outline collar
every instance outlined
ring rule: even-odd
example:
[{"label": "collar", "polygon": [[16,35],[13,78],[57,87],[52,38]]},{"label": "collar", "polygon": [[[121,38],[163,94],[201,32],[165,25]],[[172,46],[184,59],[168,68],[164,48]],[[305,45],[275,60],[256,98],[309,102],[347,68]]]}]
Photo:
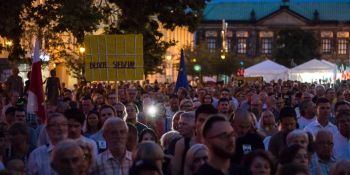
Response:
[{"label": "collar", "polygon": [[48,154],[49,153],[52,152],[53,148],[54,150],[54,145],[53,145],[50,143],[46,145],[47,149]]},{"label": "collar", "polygon": [[[123,160],[127,160],[132,161],[132,153],[126,150],[126,151],[123,157]],[[106,154],[106,159],[108,160],[113,159],[111,160],[116,160],[116,159],[112,154],[108,148],[106,151],[107,156]]]}]

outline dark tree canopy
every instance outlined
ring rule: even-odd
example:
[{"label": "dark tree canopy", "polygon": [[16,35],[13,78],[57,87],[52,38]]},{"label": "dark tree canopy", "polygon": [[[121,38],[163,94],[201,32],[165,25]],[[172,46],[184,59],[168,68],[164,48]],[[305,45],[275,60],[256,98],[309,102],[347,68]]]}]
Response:
[{"label": "dark tree canopy", "polygon": [[278,32],[276,43],[277,48],[273,52],[273,58],[279,63],[284,65],[288,67],[292,67],[294,65],[290,64],[293,62],[298,65],[303,63],[316,57],[317,59],[319,56],[318,48],[319,46],[319,42],[315,36],[314,32],[300,30],[299,28],[294,30],[282,30]]},{"label": "dark tree canopy", "polygon": [[136,0],[108,0],[111,4],[115,4],[120,9],[120,13],[118,17],[118,21],[117,25],[108,27],[107,32],[113,34],[120,34],[118,33],[126,34],[139,33],[143,34],[144,40],[144,58],[145,74],[155,73],[160,71],[159,67],[164,59],[163,56],[169,47],[176,43],[173,41],[167,42],[161,40],[162,34],[158,31],[160,23],[167,29],[173,29],[177,26],[188,26],[190,31],[194,31],[201,19],[205,5],[208,0],[185,0],[174,2],[175,1],[153,0],[142,1]]}]

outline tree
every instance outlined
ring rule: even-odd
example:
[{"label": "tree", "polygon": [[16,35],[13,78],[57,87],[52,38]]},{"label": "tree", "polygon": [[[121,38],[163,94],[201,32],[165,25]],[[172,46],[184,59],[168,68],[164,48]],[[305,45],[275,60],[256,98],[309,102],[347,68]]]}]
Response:
[{"label": "tree", "polygon": [[29,7],[32,4],[33,0],[3,0],[1,1],[0,2],[0,36],[1,36],[9,40],[13,43],[11,47],[9,49],[10,53],[9,54],[9,60],[12,61],[17,62],[18,58],[23,57],[24,55],[24,51],[22,47],[20,42],[23,35],[23,17],[25,9]]},{"label": "tree", "polygon": [[278,32],[277,37],[276,43],[277,47],[273,52],[273,58],[275,58],[277,62],[284,65],[288,67],[293,67],[293,62],[296,64],[301,64],[311,59],[319,57],[318,46],[319,48],[319,42],[314,33],[313,32],[297,29],[293,30],[282,30]]},{"label": "tree", "polygon": [[[186,66],[187,73],[190,75],[196,75],[200,74],[204,76],[226,75],[229,76],[236,74],[237,70],[242,67],[248,67],[255,64],[258,61],[255,59],[249,59],[249,57],[236,55],[235,53],[231,52],[225,54],[225,59],[221,58],[222,53],[218,50],[211,52],[208,50],[206,42],[202,42],[193,48],[189,46],[185,48]],[[200,73],[195,71],[194,68],[195,65],[200,65],[202,70]],[[245,65],[241,65],[241,61],[243,64]]]},{"label": "tree", "polygon": [[117,6],[121,11],[117,11],[118,19],[117,23],[114,23],[106,28],[107,32],[111,34],[134,34],[138,33],[143,34],[144,40],[144,59],[145,75],[161,71],[159,68],[163,60],[163,56],[168,47],[175,45],[174,41],[167,42],[165,41],[161,41],[162,34],[158,31],[160,22],[166,29],[173,29],[177,26],[188,26],[190,31],[194,31],[200,21],[205,5],[208,0],[188,0],[173,2],[175,1],[153,0],[142,1],[136,0],[108,0],[108,2]]}]

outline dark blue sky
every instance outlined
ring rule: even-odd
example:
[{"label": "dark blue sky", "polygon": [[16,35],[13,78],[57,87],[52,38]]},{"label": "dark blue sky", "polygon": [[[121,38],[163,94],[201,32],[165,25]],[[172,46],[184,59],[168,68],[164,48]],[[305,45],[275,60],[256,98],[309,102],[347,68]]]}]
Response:
[{"label": "dark blue sky", "polygon": [[[210,4],[211,3],[226,2],[280,2],[283,0],[211,0]],[[350,0],[288,0],[291,2],[350,2]]]}]

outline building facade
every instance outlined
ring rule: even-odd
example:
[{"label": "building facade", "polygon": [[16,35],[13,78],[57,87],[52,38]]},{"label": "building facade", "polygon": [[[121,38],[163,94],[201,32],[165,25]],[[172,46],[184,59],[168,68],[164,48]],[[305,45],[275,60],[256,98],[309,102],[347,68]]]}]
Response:
[{"label": "building facade", "polygon": [[250,58],[261,57],[271,58],[274,48],[279,47],[275,44],[278,36],[278,31],[286,29],[299,29],[313,32],[318,39],[319,43],[319,51],[321,59],[326,59],[333,62],[349,62],[350,4],[349,2],[334,1],[326,2],[296,2],[284,0],[280,2],[249,2],[245,1],[239,2],[211,3],[205,9],[203,19],[195,35],[196,40],[196,44],[205,41],[209,50],[213,51],[222,49],[222,44],[223,38],[221,34],[223,29],[222,20],[225,20],[227,24],[225,35],[225,40],[227,51],[246,56]]}]

